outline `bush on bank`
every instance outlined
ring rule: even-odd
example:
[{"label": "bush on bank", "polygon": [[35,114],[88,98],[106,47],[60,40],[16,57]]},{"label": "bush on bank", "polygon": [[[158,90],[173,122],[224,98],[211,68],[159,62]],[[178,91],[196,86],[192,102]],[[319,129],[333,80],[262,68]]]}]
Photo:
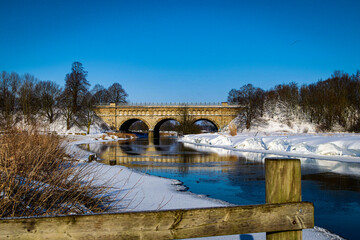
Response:
[{"label": "bush on bank", "polygon": [[67,156],[65,150],[65,145],[62,138],[56,135],[46,135],[37,133],[35,130],[23,131],[13,129],[0,135],[0,218],[8,217],[31,216],[50,216],[62,214],[80,214],[103,211],[110,208],[110,199],[106,195],[109,189],[105,187],[96,186],[89,167],[85,164],[81,165],[77,162]]}]

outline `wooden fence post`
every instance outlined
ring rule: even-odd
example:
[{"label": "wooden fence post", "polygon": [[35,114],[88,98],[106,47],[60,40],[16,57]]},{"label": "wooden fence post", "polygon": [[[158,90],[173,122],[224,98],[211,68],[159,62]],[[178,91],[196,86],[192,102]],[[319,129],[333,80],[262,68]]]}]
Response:
[{"label": "wooden fence post", "polygon": [[[275,203],[282,203],[301,202],[301,165],[299,159],[281,159],[269,158],[265,160],[265,170],[266,192],[266,203],[272,204]],[[298,240],[302,239],[302,233],[301,229],[296,231],[276,232],[271,232],[266,234],[266,240]],[[296,220],[295,218],[293,224],[296,224]]]}]

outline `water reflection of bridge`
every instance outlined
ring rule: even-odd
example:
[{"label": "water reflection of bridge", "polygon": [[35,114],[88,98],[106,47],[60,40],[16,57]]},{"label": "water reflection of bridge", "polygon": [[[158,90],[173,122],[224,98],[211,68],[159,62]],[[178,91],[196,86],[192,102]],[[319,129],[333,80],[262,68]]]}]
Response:
[{"label": "water reflection of bridge", "polygon": [[169,138],[151,139],[152,138],[134,142],[110,143],[91,145],[87,145],[87,150],[97,152],[101,157],[103,163],[109,164],[110,160],[115,160],[116,164],[138,169],[141,170],[148,170],[155,169],[159,171],[174,172],[187,172],[190,167],[192,171],[227,171],[224,165],[234,164],[232,162],[237,161],[238,157],[234,156],[220,156],[214,153],[202,153],[177,143],[174,139]]},{"label": "water reflection of bridge", "polygon": [[[216,154],[199,154],[191,151],[184,155],[180,154],[174,154],[166,153],[165,149],[170,147],[168,146],[156,146],[152,145],[143,148],[139,147],[133,147],[129,144],[125,144],[123,145],[118,145],[113,147],[109,147],[101,154],[101,158],[108,161],[111,160],[116,160],[117,164],[125,164],[133,162],[148,162],[171,163],[201,163],[214,162],[229,161],[229,155],[223,157]],[[236,156],[230,157],[230,158],[230,159],[237,160]]]}]

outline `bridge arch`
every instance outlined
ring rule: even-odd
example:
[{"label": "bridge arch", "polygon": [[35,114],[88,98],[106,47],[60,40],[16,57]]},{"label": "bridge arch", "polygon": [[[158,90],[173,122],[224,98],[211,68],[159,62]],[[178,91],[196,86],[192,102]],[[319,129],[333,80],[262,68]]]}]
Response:
[{"label": "bridge arch", "polygon": [[169,117],[166,117],[158,119],[153,129],[154,132],[154,136],[157,137],[159,136],[160,128],[162,124],[168,121],[172,121],[171,120],[175,121],[179,123],[178,119]]},{"label": "bridge arch", "polygon": [[151,126],[145,119],[141,118],[133,118],[125,120],[118,125],[120,126],[119,130],[124,132],[128,132],[131,125],[134,123],[138,121],[142,121],[148,128],[150,131],[151,127]]},{"label": "bridge arch", "polygon": [[196,118],[193,122],[194,124],[199,121],[205,121],[209,122],[215,126],[216,127],[216,131],[219,131],[220,129],[220,125],[216,122],[218,121],[215,121],[210,118]]}]

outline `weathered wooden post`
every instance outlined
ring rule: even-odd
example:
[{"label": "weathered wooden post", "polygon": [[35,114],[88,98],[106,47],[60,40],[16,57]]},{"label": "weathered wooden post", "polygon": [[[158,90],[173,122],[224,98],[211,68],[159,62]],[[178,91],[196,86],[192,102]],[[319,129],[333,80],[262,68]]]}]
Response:
[{"label": "weathered wooden post", "polygon": [[[299,159],[281,159],[269,158],[265,160],[265,170],[266,192],[266,203],[272,204],[277,203],[282,203],[301,202],[301,165]],[[266,240],[298,240],[302,239],[302,233],[301,229],[296,231],[272,232],[266,234]],[[296,219],[293,219],[293,225],[298,224]]]}]

